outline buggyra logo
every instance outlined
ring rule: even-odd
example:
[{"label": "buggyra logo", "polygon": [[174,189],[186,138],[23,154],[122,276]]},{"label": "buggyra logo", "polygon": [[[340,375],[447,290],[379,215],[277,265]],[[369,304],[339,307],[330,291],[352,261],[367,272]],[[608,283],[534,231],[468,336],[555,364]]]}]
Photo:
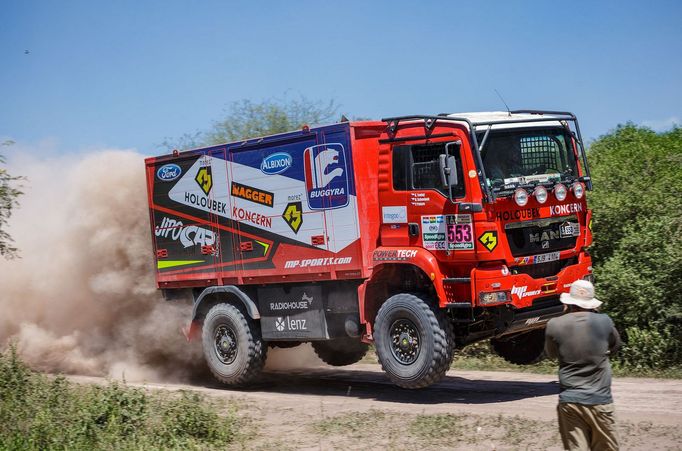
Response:
[{"label": "buggyra logo", "polygon": [[158,179],[165,181],[172,181],[178,178],[181,174],[181,168],[176,164],[167,164],[162,166],[158,169],[156,174]]},{"label": "buggyra logo", "polygon": [[330,144],[318,145],[306,148],[304,152],[304,171],[307,195],[309,207],[314,210],[341,208],[348,205],[349,197],[348,175],[345,151],[341,143],[331,143]]},{"label": "buggyra logo", "polygon": [[264,173],[268,175],[280,174],[290,168],[292,164],[292,157],[288,153],[282,152],[278,152],[268,156],[263,159],[260,166],[260,170]]}]

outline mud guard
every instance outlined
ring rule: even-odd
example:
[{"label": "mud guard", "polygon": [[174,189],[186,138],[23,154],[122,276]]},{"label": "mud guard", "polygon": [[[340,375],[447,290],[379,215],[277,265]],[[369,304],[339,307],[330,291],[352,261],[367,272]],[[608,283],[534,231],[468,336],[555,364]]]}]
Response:
[{"label": "mud guard", "polygon": [[240,301],[250,318],[255,320],[259,320],[261,316],[256,305],[245,293],[235,286],[216,286],[206,287],[196,299],[193,306],[193,310],[190,324],[183,329],[183,332],[188,341],[196,337],[201,327],[201,322],[197,320],[197,315],[201,307],[207,300],[206,298],[216,294],[230,294],[233,299],[235,298]]}]

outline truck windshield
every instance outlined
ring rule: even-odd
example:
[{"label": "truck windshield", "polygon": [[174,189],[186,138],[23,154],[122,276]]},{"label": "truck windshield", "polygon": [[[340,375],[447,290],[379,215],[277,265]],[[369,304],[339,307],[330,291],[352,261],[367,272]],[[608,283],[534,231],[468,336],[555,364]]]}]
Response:
[{"label": "truck windshield", "polygon": [[[571,135],[564,128],[550,128],[517,129],[507,130],[492,130],[481,151],[481,155],[489,185],[496,191],[512,188],[520,184],[571,180],[578,177],[577,160],[572,149]],[[479,132],[479,143],[485,134]]]}]

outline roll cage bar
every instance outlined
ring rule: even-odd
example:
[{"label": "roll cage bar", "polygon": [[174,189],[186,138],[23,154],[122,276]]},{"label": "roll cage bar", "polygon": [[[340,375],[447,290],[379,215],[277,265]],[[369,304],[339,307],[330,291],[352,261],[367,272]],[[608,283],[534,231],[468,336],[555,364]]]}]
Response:
[{"label": "roll cage bar", "polygon": [[[486,182],[486,176],[480,153],[486,142],[493,125],[500,124],[528,123],[558,121],[568,121],[573,122],[576,132],[575,134],[566,123],[565,128],[569,131],[579,146],[585,172],[585,180],[588,190],[592,189],[590,173],[579,125],[576,116],[570,112],[539,110],[515,110],[508,113],[513,114],[526,114],[542,116],[551,114],[551,117],[543,117],[519,119],[486,121],[473,123],[469,118],[464,117],[450,116],[445,113],[437,115],[412,115],[383,118],[380,120],[387,123],[389,135],[395,135],[401,121],[411,121],[424,120],[425,138],[428,139],[430,133],[438,121],[464,122],[468,125],[470,133],[470,140],[473,145],[474,156],[478,170],[478,176],[480,185],[485,197],[485,201],[489,203],[494,201],[495,197],[493,192]],[[488,126],[488,127],[479,146],[476,130],[477,126]]]}]

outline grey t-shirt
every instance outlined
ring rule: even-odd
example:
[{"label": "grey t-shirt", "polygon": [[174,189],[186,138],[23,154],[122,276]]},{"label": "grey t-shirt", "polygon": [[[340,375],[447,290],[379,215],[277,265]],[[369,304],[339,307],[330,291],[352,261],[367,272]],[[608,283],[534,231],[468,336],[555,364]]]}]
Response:
[{"label": "grey t-shirt", "polygon": [[546,326],[545,351],[550,358],[558,357],[560,365],[559,370],[560,393],[558,401],[591,405],[612,403],[611,386],[611,369],[608,355],[617,351],[621,343],[619,335],[608,315],[585,311],[567,313],[560,317],[551,319]]}]

